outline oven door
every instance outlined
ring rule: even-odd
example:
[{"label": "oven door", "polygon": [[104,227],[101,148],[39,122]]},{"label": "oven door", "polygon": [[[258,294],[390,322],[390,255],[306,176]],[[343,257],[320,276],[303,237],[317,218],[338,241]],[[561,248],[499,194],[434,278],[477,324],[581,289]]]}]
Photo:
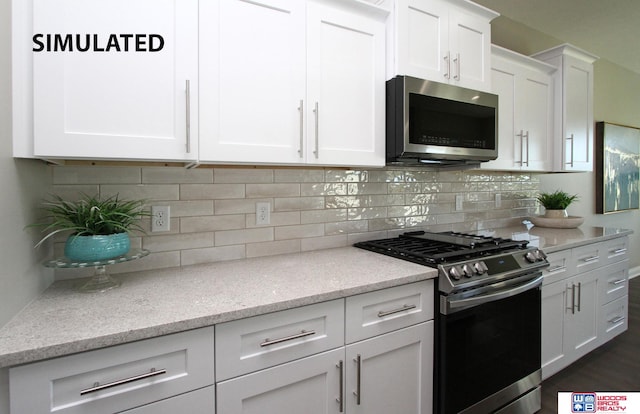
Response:
[{"label": "oven door", "polygon": [[526,282],[500,290],[456,300],[452,299],[445,309],[449,309],[448,314],[440,313],[436,349],[436,389],[439,413],[490,413],[508,405],[527,393],[538,395],[536,390],[541,380],[541,290],[542,276],[537,274]]}]

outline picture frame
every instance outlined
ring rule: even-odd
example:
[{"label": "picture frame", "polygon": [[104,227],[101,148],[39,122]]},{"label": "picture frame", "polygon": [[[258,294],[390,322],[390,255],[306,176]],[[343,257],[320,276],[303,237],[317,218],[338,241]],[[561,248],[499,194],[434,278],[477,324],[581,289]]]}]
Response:
[{"label": "picture frame", "polygon": [[632,210],[640,208],[640,128],[600,121],[596,122],[595,135],[596,204],[596,214],[606,214]]}]

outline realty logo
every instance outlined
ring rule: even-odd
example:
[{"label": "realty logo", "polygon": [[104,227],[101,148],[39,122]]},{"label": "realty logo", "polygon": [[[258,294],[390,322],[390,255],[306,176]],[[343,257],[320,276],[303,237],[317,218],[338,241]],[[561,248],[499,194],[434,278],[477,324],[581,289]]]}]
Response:
[{"label": "realty logo", "polygon": [[572,393],[571,398],[572,410],[571,408],[572,413],[596,413],[596,393]]}]

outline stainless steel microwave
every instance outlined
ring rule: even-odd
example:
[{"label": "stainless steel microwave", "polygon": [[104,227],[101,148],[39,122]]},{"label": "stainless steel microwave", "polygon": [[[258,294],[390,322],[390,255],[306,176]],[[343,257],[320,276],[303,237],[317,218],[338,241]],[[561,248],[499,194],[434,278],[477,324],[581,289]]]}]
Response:
[{"label": "stainless steel microwave", "polygon": [[497,159],[498,154],[498,95],[473,90],[456,86],[404,76],[399,76],[387,81],[386,122],[386,152],[387,164],[446,165],[467,165],[476,166],[481,162]]}]

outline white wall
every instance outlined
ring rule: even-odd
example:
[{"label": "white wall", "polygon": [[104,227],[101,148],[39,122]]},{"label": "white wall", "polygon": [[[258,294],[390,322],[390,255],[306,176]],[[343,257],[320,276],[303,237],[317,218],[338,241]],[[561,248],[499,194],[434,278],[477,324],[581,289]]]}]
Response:
[{"label": "white wall", "polygon": [[[10,6],[11,0],[0,0],[0,195],[0,327],[4,324],[52,282],[52,272],[44,269],[40,264],[41,259],[46,252],[33,250],[33,238],[23,227],[33,221],[36,214],[36,207],[42,195],[47,193],[51,187],[50,169],[40,162],[27,160],[16,160],[12,159],[11,114]],[[0,370],[0,414],[8,413],[7,370]]]}]

